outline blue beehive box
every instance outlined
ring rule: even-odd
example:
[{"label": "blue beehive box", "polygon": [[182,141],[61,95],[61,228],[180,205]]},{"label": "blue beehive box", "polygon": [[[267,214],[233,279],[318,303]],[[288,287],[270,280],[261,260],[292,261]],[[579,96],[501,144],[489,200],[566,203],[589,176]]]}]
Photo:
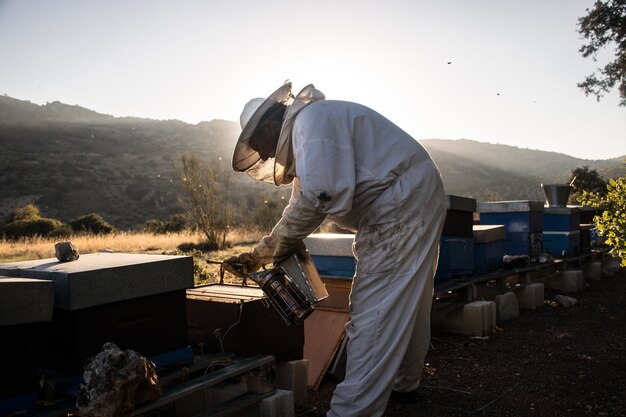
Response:
[{"label": "blue beehive box", "polygon": [[580,206],[568,206],[566,207],[544,207],[543,221],[544,231],[554,231],[552,232],[561,231],[565,232],[572,231],[580,231],[580,220],[581,210]]},{"label": "blue beehive box", "polygon": [[439,260],[437,268],[435,281],[438,282],[444,281],[456,276],[461,276],[472,275],[474,271],[474,241],[473,237],[464,237],[442,236],[440,242],[440,247]]},{"label": "blue beehive box", "polygon": [[318,272],[321,276],[341,277],[352,278],[355,272],[356,262],[352,252],[352,246],[354,239],[354,234],[319,233],[321,234],[313,234],[306,238],[304,242]]},{"label": "blue beehive box", "polygon": [[506,234],[504,249],[505,254],[514,255],[526,255],[536,259],[543,250],[542,240],[543,236],[543,213],[544,207],[542,201],[517,200],[519,201],[512,201],[482,202],[478,204],[478,211],[480,214],[480,224],[485,225],[504,225]]},{"label": "blue beehive box", "polygon": [[580,231],[567,231],[569,232],[560,231],[552,232],[548,231],[544,231],[543,236],[543,241],[544,249],[554,257],[560,257],[575,256],[581,253],[581,235]]},{"label": "blue beehive box", "polygon": [[474,245],[474,269],[476,274],[484,274],[499,268],[502,266],[503,262],[505,239],[506,233],[504,225],[473,225]]},{"label": "blue beehive box", "polygon": [[582,210],[580,206],[567,206],[565,207],[544,207],[544,212],[543,216],[544,224],[543,241],[544,249],[553,256],[558,257],[575,256],[581,253],[581,247],[580,218]]}]

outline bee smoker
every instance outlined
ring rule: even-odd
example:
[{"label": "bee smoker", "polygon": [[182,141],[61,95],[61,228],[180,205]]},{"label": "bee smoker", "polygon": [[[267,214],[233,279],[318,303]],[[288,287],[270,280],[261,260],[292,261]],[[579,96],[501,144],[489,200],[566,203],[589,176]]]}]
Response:
[{"label": "bee smoker", "polygon": [[308,253],[302,254],[294,254],[271,269],[252,273],[248,275],[252,280],[258,284],[273,306],[285,321],[287,325],[297,325],[312,313],[314,305],[329,296],[320,278],[311,258]]}]

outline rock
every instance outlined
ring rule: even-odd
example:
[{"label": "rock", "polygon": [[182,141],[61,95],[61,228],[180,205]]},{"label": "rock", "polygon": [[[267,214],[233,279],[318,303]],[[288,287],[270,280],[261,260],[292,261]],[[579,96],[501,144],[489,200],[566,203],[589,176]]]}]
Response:
[{"label": "rock", "polygon": [[85,368],[76,403],[82,417],[111,417],[123,415],[134,410],[137,405],[156,400],[161,396],[161,389],[156,372],[155,365],[137,352],[130,350],[121,351],[114,343],[106,343],[103,347],[103,351],[88,360]]},{"label": "rock", "polygon": [[74,261],[78,259],[80,255],[78,250],[75,244],[71,242],[60,242],[55,244],[55,255],[57,259],[61,262],[65,262]]},{"label": "rock", "polygon": [[570,307],[576,305],[578,301],[577,299],[572,297],[561,295],[555,295],[555,300],[560,304],[565,307]]}]

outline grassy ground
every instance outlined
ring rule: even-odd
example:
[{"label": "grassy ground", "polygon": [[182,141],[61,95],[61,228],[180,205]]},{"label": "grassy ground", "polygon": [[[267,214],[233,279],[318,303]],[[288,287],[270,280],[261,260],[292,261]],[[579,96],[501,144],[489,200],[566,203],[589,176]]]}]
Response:
[{"label": "grassy ground", "polygon": [[226,248],[218,251],[208,251],[204,243],[204,235],[194,232],[187,232],[163,234],[157,234],[122,232],[109,235],[78,235],[62,239],[58,238],[54,239],[37,237],[33,238],[26,238],[15,241],[0,240],[0,264],[28,260],[54,258],[55,254],[54,245],[60,241],[71,241],[76,245],[81,255],[105,251],[111,251],[123,253],[165,254],[172,255],[190,255],[194,257],[196,284],[203,284],[216,281],[219,277],[219,265],[207,264],[206,260],[215,260],[220,261],[229,257],[251,249],[255,243],[259,241],[263,234],[257,231],[235,230],[228,234]]}]

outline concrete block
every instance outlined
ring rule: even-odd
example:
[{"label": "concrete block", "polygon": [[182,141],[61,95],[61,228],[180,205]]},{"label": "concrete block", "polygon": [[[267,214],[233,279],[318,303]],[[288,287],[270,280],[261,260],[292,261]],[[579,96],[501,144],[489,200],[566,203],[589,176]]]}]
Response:
[{"label": "concrete block", "polygon": [[519,288],[515,293],[518,300],[519,308],[524,309],[535,309],[536,307],[543,306],[544,302],[544,295],[545,289],[543,283],[534,283],[523,287]]},{"label": "concrete block", "polygon": [[354,234],[321,233],[317,234],[313,234],[304,239],[304,243],[311,256],[332,256],[353,257],[352,246],[354,239]]},{"label": "concrete block", "polygon": [[584,287],[584,275],[582,270],[567,270],[556,276],[548,278],[544,282],[546,288],[566,292],[575,292],[582,291]]},{"label": "concrete block", "polygon": [[598,261],[599,262],[593,262],[587,265],[583,270],[584,279],[587,280],[599,281],[602,277],[602,263]]},{"label": "concrete block", "polygon": [[293,392],[293,400],[295,405],[297,406],[305,404],[308,398],[307,380],[308,378],[308,360],[305,359],[301,360],[296,360],[285,362],[278,362],[276,370],[276,388]]},{"label": "concrete block", "polygon": [[621,269],[621,265],[620,267],[621,260],[620,258],[611,256],[607,256],[602,259],[602,272],[603,276],[612,276]]},{"label": "concrete block", "polygon": [[260,403],[261,417],[294,417],[295,413],[293,394],[291,391],[283,390],[277,390],[275,394],[269,397],[264,398]]},{"label": "concrete block", "polygon": [[55,258],[19,262],[0,265],[0,274],[8,276],[50,280],[54,282],[54,307],[65,310],[75,310],[179,290],[193,287],[193,261],[191,256],[179,256],[109,253],[94,253],[81,256],[78,260],[70,262],[60,262]]},{"label": "concrete block", "polygon": [[494,301],[476,301],[464,305],[463,307],[440,315],[436,314],[431,317],[432,325],[449,332],[467,335],[481,336],[493,330],[496,325],[496,307]]},{"label": "concrete block", "polygon": [[507,293],[495,296],[496,314],[496,318],[498,322],[510,320],[515,318],[519,316],[519,304],[517,298],[513,292],[507,292]]},{"label": "concrete block", "polygon": [[49,280],[39,280],[23,278],[16,278],[0,277],[0,326],[13,325],[51,321],[53,316],[53,309],[54,291],[53,282]]}]

